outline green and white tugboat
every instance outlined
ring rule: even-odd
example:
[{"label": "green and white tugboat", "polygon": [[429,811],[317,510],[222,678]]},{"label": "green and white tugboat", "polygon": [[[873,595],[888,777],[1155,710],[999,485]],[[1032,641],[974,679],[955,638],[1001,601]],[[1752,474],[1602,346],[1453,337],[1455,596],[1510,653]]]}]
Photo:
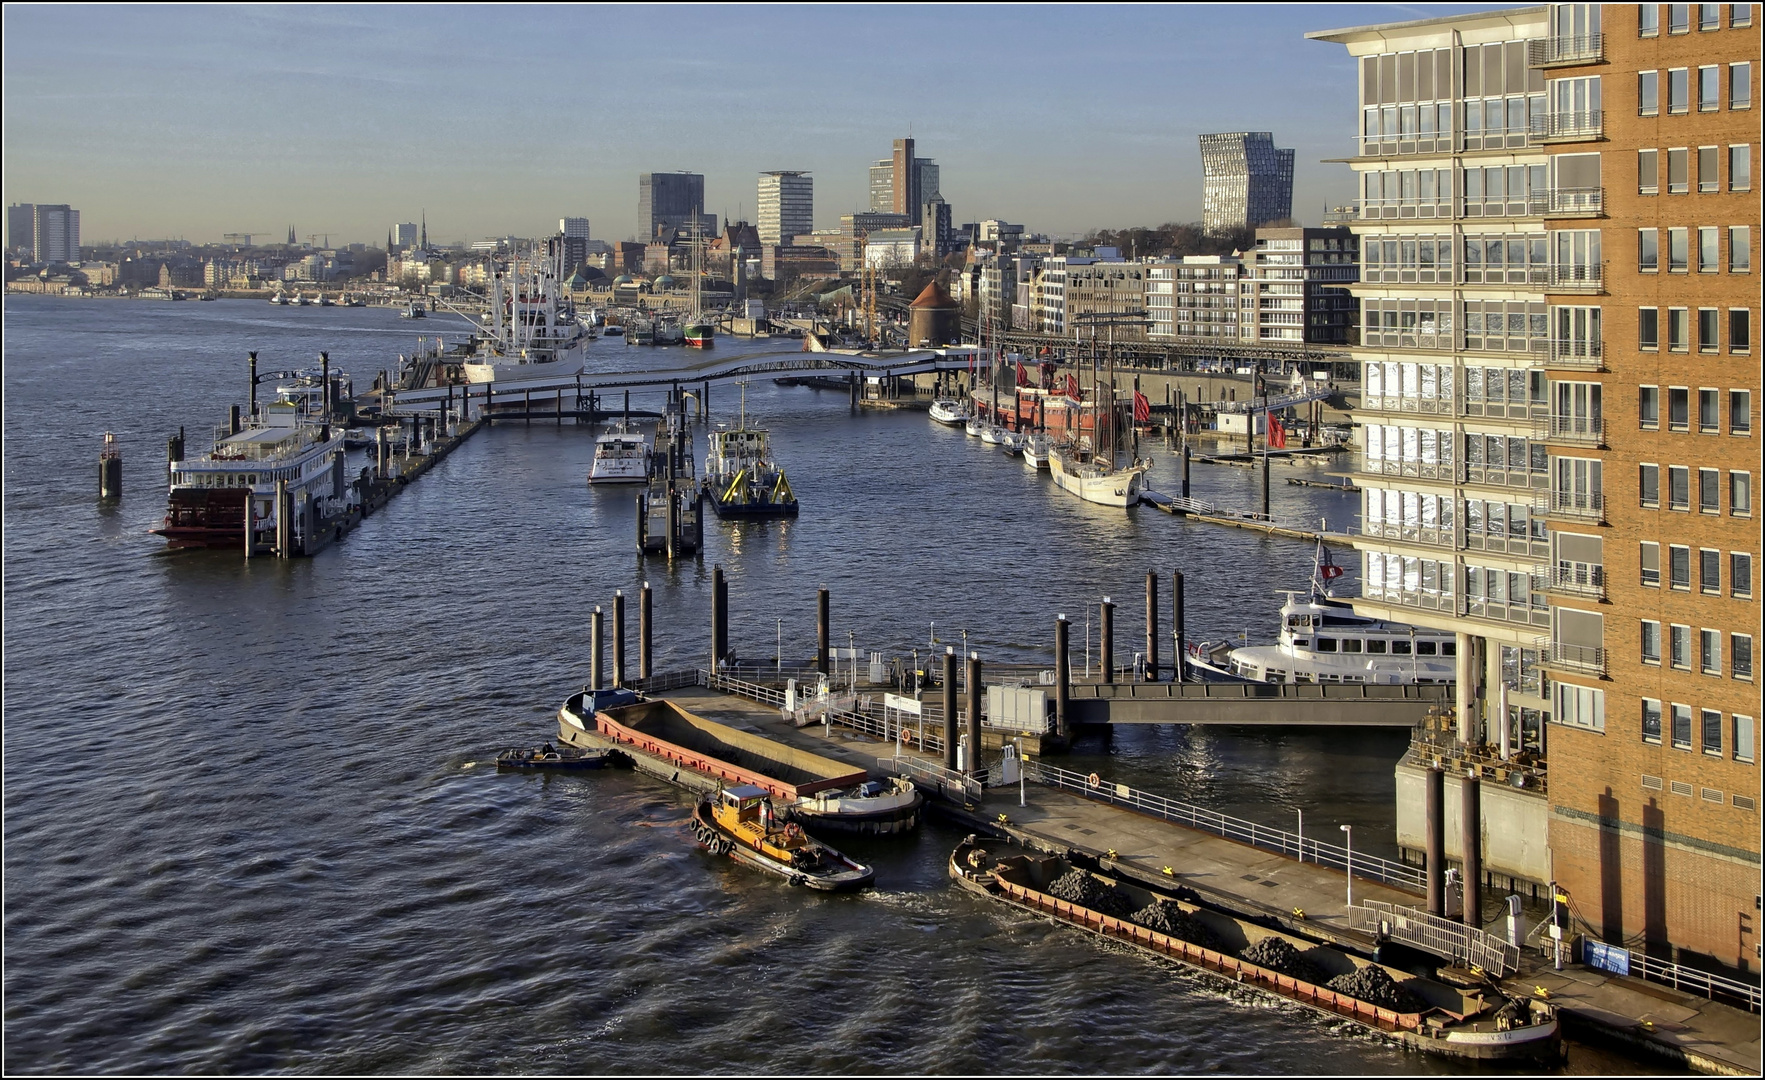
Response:
[{"label": "green and white tugboat", "polygon": [[771,457],[768,430],[748,425],[745,408],[746,386],[744,381],[742,408],[737,426],[732,428],[721,426],[709,435],[709,449],[705,469],[705,489],[719,517],[795,517],[798,513],[798,504],[784,471]]}]

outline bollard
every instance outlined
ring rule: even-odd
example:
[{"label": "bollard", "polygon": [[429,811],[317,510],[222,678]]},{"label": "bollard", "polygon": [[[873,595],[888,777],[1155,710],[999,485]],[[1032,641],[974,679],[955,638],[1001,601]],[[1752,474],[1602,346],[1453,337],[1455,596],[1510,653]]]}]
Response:
[{"label": "bollard", "polygon": [[250,418],[255,419],[257,415],[257,351],[249,351],[248,358],[250,380],[249,394]]},{"label": "bollard", "polygon": [[1482,876],[1481,780],[1479,776],[1467,775],[1461,782],[1462,859],[1464,887],[1462,914],[1465,925],[1482,930],[1481,896]]},{"label": "bollard", "polygon": [[1111,684],[1115,681],[1113,658],[1113,605],[1109,597],[1104,597],[1101,606],[1099,648],[1102,671],[1102,683]]},{"label": "bollard", "polygon": [[1182,469],[1181,474],[1181,496],[1185,499],[1190,498],[1191,486],[1191,450],[1185,438],[1181,454]]},{"label": "bollard", "polygon": [[827,588],[823,587],[818,590],[817,601],[817,632],[818,638],[816,667],[819,673],[825,676],[829,671],[828,663],[829,645],[829,594]]},{"label": "bollard", "polygon": [[1055,702],[1056,736],[1066,737],[1070,730],[1068,723],[1068,711],[1070,691],[1070,672],[1069,623],[1062,614],[1057,617],[1055,632]]},{"label": "bollard", "polygon": [[1182,571],[1174,571],[1172,597],[1173,609],[1174,681],[1181,683],[1186,682],[1186,655],[1185,598],[1184,594],[1185,580]]},{"label": "bollard", "polygon": [[1159,669],[1158,622],[1158,580],[1156,572],[1149,570],[1146,575],[1146,663],[1145,674],[1147,681],[1158,682],[1160,677]]},{"label": "bollard", "polygon": [[625,604],[622,590],[616,590],[613,605],[612,651],[612,686],[616,689],[623,688],[625,669]]},{"label": "bollard", "polygon": [[286,479],[277,479],[275,486],[276,557],[285,559],[291,557],[292,528],[290,499]]},{"label": "bollard", "polygon": [[99,479],[100,499],[116,499],[122,496],[122,458],[113,433],[106,431],[100,457]]},{"label": "bollard", "polygon": [[968,751],[967,771],[970,776],[978,774],[981,755],[981,735],[982,663],[978,653],[969,653],[966,731]]},{"label": "bollard", "polygon": [[722,657],[722,644],[719,633],[722,623],[722,613],[720,609],[723,593],[723,572],[720,564],[713,565],[711,596],[711,670],[715,675]]},{"label": "bollard", "polygon": [[716,641],[720,657],[726,663],[730,656],[729,629],[729,594],[727,578],[719,574],[715,583],[717,594],[717,622],[715,627]]},{"label": "bollard", "polygon": [[946,768],[953,770],[957,768],[958,722],[956,660],[953,646],[947,646],[943,662],[942,677],[943,681],[944,737],[944,763]]},{"label": "bollard", "polygon": [[591,617],[590,689],[597,691],[603,688],[603,610],[598,604],[593,610]]},{"label": "bollard", "polygon": [[1439,768],[1429,768],[1425,776],[1426,874],[1427,909],[1430,915],[1445,916],[1444,794],[1444,771]]},{"label": "bollard", "polygon": [[639,601],[639,642],[638,677],[640,681],[648,680],[651,676],[652,646],[652,590],[650,584],[647,580],[642,583]]}]

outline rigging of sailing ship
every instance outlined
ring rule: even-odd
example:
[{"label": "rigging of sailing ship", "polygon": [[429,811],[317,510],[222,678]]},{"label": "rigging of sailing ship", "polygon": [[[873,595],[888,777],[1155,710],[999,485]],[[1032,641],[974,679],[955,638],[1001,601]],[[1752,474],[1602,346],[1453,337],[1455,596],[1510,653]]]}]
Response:
[{"label": "rigging of sailing ship", "polygon": [[[1118,465],[1121,438],[1123,426],[1115,390],[1113,326],[1144,315],[1078,316],[1092,326],[1091,394],[1087,400],[1081,396],[1081,420],[1063,442],[1050,449],[1048,460],[1051,476],[1059,487],[1085,500],[1105,505],[1127,507],[1139,503],[1143,477],[1151,463],[1128,454],[1129,465]],[[1101,322],[1111,327],[1108,361],[1108,386],[1102,383],[1096,349],[1096,325]]]},{"label": "rigging of sailing ship", "polygon": [[714,335],[714,324],[704,311],[702,296],[703,277],[704,273],[702,219],[701,214],[695,213],[692,220],[692,272],[694,287],[693,310],[682,327],[685,343],[688,347],[702,349],[711,347]]}]

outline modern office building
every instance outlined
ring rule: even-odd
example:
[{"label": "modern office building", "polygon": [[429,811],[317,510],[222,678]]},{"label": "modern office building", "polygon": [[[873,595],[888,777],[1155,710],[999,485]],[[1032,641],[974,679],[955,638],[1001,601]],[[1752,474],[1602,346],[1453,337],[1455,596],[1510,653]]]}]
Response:
[{"label": "modern office building", "polygon": [[[914,157],[914,139],[894,140],[894,152],[891,157],[875,161],[869,169],[870,208],[872,212],[906,214],[913,225],[923,224],[922,216],[924,204],[934,198],[940,197],[940,168],[933,160]],[[907,181],[903,186],[896,183],[896,176],[905,176]]]},{"label": "modern office building", "polygon": [[1570,895],[1579,932],[1671,962],[1759,971],[1758,694],[1751,657],[1761,618],[1751,571],[1760,541],[1752,510],[1760,374],[1751,336],[1760,291],[1752,274],[1760,213],[1750,174],[1758,149],[1759,26],[1749,5],[1551,5],[1309,34],[1345,46],[1355,61],[1360,105],[1351,164],[1362,196],[1352,213],[1362,255],[1357,361],[1363,366],[1361,613],[1457,632],[1456,744],[1434,744],[1428,753],[1477,770],[1513,825],[1487,842],[1505,846],[1508,877],[1553,880]]},{"label": "modern office building", "polygon": [[1204,175],[1204,228],[1211,233],[1248,228],[1291,217],[1294,150],[1276,148],[1269,132],[1237,132],[1199,135]]},{"label": "modern office building", "polygon": [[758,183],[757,226],[761,242],[766,245],[788,245],[792,236],[813,232],[813,179],[807,171],[771,171],[760,174]]},{"label": "modern office building", "polygon": [[696,214],[700,235],[709,238],[717,233],[716,215],[704,214],[704,175],[687,172],[641,174],[639,178],[639,227],[644,233],[639,239],[647,243],[658,239],[669,240],[675,231],[684,228],[690,228]]},{"label": "modern office building", "polygon": [[66,205],[14,204],[8,209],[9,248],[20,252],[37,264],[74,263],[80,262],[80,212]]},{"label": "modern office building", "polygon": [[590,223],[586,217],[564,217],[559,220],[559,233],[566,238],[586,241],[591,239]]},{"label": "modern office building", "polygon": [[390,242],[394,251],[403,251],[409,249],[418,244],[418,223],[406,223],[398,223],[392,226]]},{"label": "modern office building", "polygon": [[1243,336],[1243,322],[1250,317],[1250,309],[1243,307],[1240,296],[1249,296],[1248,268],[1242,259],[1230,256],[1188,256],[1149,262],[1145,277],[1145,306],[1149,320],[1147,336],[1154,341],[1236,345]]},{"label": "modern office building", "polygon": [[1358,242],[1348,227],[1312,228],[1257,228],[1254,249],[1244,252],[1247,279],[1244,285],[1245,304],[1240,329],[1245,343],[1303,342],[1339,346],[1347,345],[1357,311],[1356,301],[1348,287],[1359,278]]}]

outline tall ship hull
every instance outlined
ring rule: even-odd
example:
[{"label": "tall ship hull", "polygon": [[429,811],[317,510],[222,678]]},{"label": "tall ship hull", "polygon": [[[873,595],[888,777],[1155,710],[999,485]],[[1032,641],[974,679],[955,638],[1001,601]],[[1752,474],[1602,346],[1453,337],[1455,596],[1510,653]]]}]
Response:
[{"label": "tall ship hull", "polygon": [[1056,450],[1048,455],[1049,472],[1057,486],[1089,502],[1116,507],[1128,507],[1138,503],[1143,490],[1143,476],[1147,466],[1139,463],[1124,469],[1109,469],[1097,463],[1079,461],[1070,451]]},{"label": "tall ship hull", "polygon": [[714,325],[706,321],[693,321],[686,324],[683,329],[685,342],[688,347],[704,349],[711,347],[714,337]]}]

